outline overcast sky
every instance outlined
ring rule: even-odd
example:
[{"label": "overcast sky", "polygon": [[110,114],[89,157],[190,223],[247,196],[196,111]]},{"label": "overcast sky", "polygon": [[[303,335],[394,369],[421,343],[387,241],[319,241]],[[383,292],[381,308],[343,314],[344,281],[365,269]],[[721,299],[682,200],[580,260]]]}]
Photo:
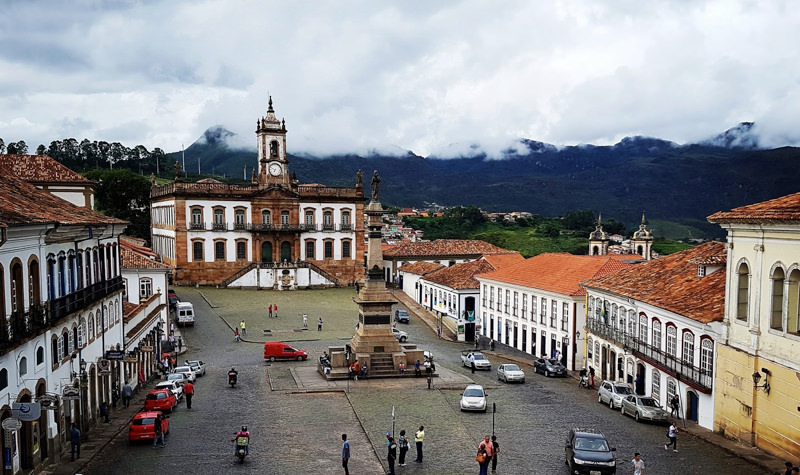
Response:
[{"label": "overcast sky", "polygon": [[683,143],[705,139],[744,121],[754,121],[763,146],[800,145],[800,1],[615,0],[555,1],[323,1],[33,0],[0,0],[0,137],[7,141],[26,140],[32,153],[38,144],[69,137],[111,141],[175,151],[197,139],[207,128],[219,124],[238,134],[240,143],[255,147],[255,119],[265,114],[270,93],[278,116],[287,120],[289,153],[327,154],[353,152],[409,150],[421,155],[456,155],[474,143],[493,156],[521,136],[558,145],[615,143],[627,135],[647,135]]}]

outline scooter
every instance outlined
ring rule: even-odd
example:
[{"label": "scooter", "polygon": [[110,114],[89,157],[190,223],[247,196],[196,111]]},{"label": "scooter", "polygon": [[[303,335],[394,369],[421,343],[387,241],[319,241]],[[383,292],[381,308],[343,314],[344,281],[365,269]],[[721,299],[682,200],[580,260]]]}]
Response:
[{"label": "scooter", "polygon": [[243,464],[245,456],[247,455],[247,448],[249,444],[249,439],[246,437],[238,437],[236,440],[236,447],[237,445],[236,455],[239,460],[239,464]]},{"label": "scooter", "polygon": [[584,375],[585,376],[581,376],[579,382],[579,388],[582,387],[588,389],[589,389],[589,381],[588,377]]},{"label": "scooter", "polygon": [[237,381],[237,373],[232,372],[228,372],[228,382],[229,384],[232,388],[236,386]]}]

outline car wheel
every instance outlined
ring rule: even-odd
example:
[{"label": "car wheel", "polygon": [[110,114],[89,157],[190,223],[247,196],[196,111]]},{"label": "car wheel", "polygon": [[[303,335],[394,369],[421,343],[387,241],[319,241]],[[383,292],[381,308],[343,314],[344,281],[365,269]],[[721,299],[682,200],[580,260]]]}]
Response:
[{"label": "car wheel", "polygon": [[276,360],[275,356],[270,356],[269,361],[271,362],[275,362]]},{"label": "car wheel", "polygon": [[634,417],[635,421],[639,422],[640,420],[640,416],[638,412],[637,411],[634,415]]},{"label": "car wheel", "polygon": [[303,361],[303,357],[302,356],[298,356],[297,359],[297,361]]},{"label": "car wheel", "polygon": [[401,337],[400,340],[400,342],[406,342],[407,340],[407,338],[405,337]]},{"label": "car wheel", "polygon": [[616,407],[614,407],[614,403],[613,398],[609,398],[609,406],[612,410]]},{"label": "car wheel", "polygon": [[547,370],[546,369],[544,374],[546,377],[550,377],[550,372]]},{"label": "car wheel", "polygon": [[598,395],[598,403],[602,403],[601,404],[603,403],[602,398],[602,396],[600,395]]},{"label": "car wheel", "polygon": [[621,405],[620,407],[620,411],[622,415],[626,415],[626,413],[624,405]]}]

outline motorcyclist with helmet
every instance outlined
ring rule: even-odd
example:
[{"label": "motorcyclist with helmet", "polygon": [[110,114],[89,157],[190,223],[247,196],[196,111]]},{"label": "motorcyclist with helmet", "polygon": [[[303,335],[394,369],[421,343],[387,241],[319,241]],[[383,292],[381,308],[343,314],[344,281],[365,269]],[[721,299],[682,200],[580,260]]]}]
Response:
[{"label": "motorcyclist with helmet", "polygon": [[[234,454],[238,456],[238,450],[239,446],[245,446],[245,455],[249,455],[249,442],[250,434],[247,429],[247,425],[243,425],[240,431],[236,433],[234,437],[231,441],[234,442]],[[240,439],[244,439],[244,440],[240,442]]]}]

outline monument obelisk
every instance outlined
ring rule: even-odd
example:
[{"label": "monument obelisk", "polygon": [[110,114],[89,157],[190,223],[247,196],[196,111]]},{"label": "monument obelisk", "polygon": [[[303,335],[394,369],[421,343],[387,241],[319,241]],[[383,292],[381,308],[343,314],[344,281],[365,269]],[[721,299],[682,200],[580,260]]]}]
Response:
[{"label": "monument obelisk", "polygon": [[378,192],[381,179],[376,170],[372,176],[371,189],[371,202],[364,208],[368,218],[367,278],[365,283],[354,299],[359,308],[359,322],[358,327],[350,342],[350,346],[357,359],[369,359],[369,355],[379,353],[400,354],[403,350],[392,332],[391,317],[391,308],[397,301],[385,286],[381,239],[382,217],[384,211],[378,199]]}]

